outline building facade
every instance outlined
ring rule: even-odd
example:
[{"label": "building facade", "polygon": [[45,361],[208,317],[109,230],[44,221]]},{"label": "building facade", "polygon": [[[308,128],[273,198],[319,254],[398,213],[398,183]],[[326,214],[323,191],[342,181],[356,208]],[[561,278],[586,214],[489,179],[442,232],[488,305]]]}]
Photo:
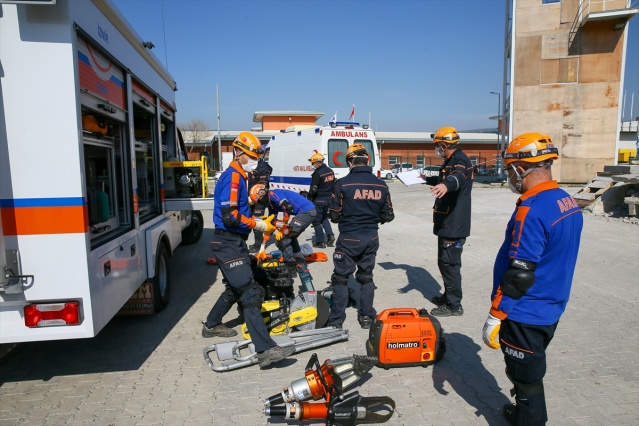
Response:
[{"label": "building facade", "polygon": [[559,150],[560,159],[553,168],[554,177],[562,182],[587,182],[607,165],[616,164],[620,145],[622,93],[627,39],[627,21],[638,13],[637,0],[507,0],[507,16],[504,85],[504,119],[508,133],[505,140],[526,132],[539,132],[548,134]]}]

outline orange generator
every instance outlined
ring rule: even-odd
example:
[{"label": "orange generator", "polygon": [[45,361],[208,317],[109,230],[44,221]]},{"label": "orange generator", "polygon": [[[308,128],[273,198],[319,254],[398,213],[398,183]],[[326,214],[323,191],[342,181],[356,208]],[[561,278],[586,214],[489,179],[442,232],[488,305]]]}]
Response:
[{"label": "orange generator", "polygon": [[393,308],[382,311],[370,328],[369,337],[366,346],[367,354],[378,358],[377,366],[387,369],[393,367],[421,366],[426,367],[440,360],[443,356],[446,350],[444,333],[438,320],[429,314],[426,309],[404,308]]}]

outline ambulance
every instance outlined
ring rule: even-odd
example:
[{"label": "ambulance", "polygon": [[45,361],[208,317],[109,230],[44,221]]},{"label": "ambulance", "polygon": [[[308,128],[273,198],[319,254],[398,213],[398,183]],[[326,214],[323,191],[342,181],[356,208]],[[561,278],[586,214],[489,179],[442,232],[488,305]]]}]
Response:
[{"label": "ambulance", "polygon": [[94,337],[123,307],[140,314],[160,311],[168,304],[170,293],[180,291],[169,283],[169,259],[182,242],[195,243],[203,233],[202,209],[211,209],[213,204],[209,195],[206,158],[198,162],[184,161],[184,145],[176,125],[175,81],[109,0],[0,0],[0,344]]},{"label": "ambulance", "polygon": [[311,183],[311,176],[314,170],[308,160],[316,151],[324,155],[326,165],[334,171],[336,179],[346,176],[349,170],[345,155],[348,147],[354,144],[362,144],[369,153],[369,164],[373,169],[374,175],[380,177],[380,162],[377,144],[374,132],[366,125],[362,126],[355,122],[333,122],[326,126],[319,126],[299,125],[290,127],[278,134],[271,136],[266,148],[265,159],[273,169],[270,180],[270,187],[276,189],[288,189],[296,191],[308,191]]}]

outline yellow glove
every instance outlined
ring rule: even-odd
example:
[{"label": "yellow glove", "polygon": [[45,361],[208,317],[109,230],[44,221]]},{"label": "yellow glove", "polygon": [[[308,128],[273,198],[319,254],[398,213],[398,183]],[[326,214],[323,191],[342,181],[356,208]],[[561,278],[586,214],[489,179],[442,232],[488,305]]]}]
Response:
[{"label": "yellow glove", "polygon": [[271,223],[274,218],[274,215],[270,215],[266,220],[258,221],[257,220],[253,229],[260,231],[266,234],[271,234],[275,229],[274,225]]},{"label": "yellow glove", "polygon": [[278,230],[276,230],[274,234],[277,241],[281,241],[284,237],[284,234]]},{"label": "yellow glove", "polygon": [[499,332],[501,324],[501,320],[490,314],[489,315],[484,325],[482,335],[484,343],[489,347],[493,349],[497,349],[500,348],[499,337]]},{"label": "yellow glove", "polygon": [[265,260],[268,256],[266,252],[265,251],[265,244],[262,244],[259,251],[256,256],[257,260],[261,262],[261,261]]}]

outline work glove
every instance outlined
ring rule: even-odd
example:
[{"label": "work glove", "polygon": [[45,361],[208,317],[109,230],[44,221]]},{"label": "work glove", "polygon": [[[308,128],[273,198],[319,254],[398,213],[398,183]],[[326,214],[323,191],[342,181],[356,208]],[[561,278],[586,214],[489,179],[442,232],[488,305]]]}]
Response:
[{"label": "work glove", "polygon": [[501,320],[490,314],[489,315],[484,325],[482,335],[484,343],[489,347],[493,349],[497,349],[500,348],[499,337],[499,332],[501,324]]},{"label": "work glove", "polygon": [[274,234],[275,235],[276,241],[280,241],[284,238],[284,234],[278,230],[276,230]]},{"label": "work glove", "polygon": [[256,256],[256,259],[261,262],[261,261],[265,260],[268,256],[266,252],[265,251],[265,244],[262,244],[259,251]]},{"label": "work glove", "polygon": [[271,223],[274,218],[274,215],[270,215],[266,220],[258,221],[257,220],[253,229],[260,231],[266,234],[271,234],[275,229],[274,225]]}]

